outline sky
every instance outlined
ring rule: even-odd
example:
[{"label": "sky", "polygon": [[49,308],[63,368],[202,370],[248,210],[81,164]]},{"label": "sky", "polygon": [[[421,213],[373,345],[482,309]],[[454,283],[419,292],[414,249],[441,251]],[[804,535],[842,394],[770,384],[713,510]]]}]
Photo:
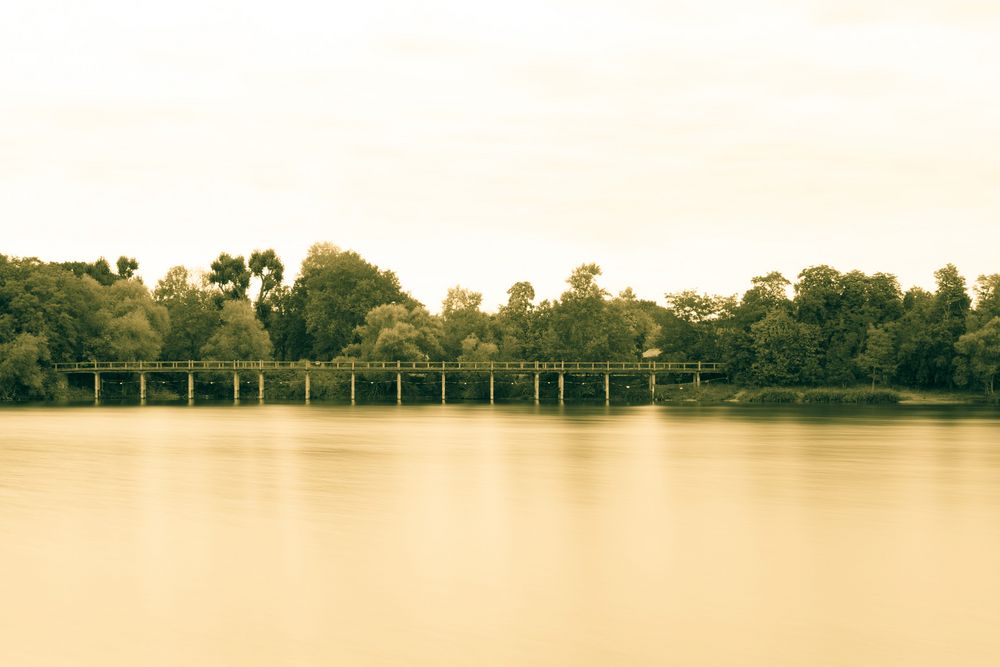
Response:
[{"label": "sky", "polygon": [[0,5],[0,253],[58,261],[135,256],[149,286],[176,264],[204,270],[221,251],[247,255],[254,249],[274,248],[285,262],[290,282],[312,242],[329,241],[397,273],[405,289],[436,312],[448,288],[457,284],[484,293],[484,308],[495,309],[515,281],[532,281],[539,298],[557,298],[574,266],[595,261],[605,270],[600,283],[614,293],[631,286],[640,297],[664,302],[664,293],[687,289],[724,294],[742,293],[754,277],[777,269],[790,278],[814,265],[895,273],[903,286],[933,287],[933,271],[951,261],[971,281],[1000,267],[1000,4],[954,0],[725,1],[579,0],[284,2],[185,0],[8,0]]}]

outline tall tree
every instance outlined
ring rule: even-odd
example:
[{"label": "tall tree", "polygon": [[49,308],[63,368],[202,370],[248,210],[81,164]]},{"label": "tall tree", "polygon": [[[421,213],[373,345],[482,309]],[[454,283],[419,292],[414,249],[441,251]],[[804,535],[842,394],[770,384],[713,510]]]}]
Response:
[{"label": "tall tree", "polygon": [[247,360],[270,359],[272,348],[269,337],[247,301],[238,300],[224,302],[221,314],[221,325],[202,347],[202,358],[214,360]]},{"label": "tall tree", "polygon": [[200,358],[202,348],[220,325],[220,312],[216,305],[212,294],[193,282],[187,269],[182,266],[175,266],[168,270],[167,274],[158,282],[153,294],[155,301],[167,309],[171,325],[163,341],[162,358],[168,360],[190,360]]},{"label": "tall tree", "polygon": [[871,377],[873,390],[875,388],[876,380],[881,378],[884,384],[887,376],[892,374],[897,366],[896,359],[895,339],[890,325],[880,327],[872,325],[868,328],[867,336],[863,350],[857,357],[857,364]]},{"label": "tall tree", "polygon": [[535,292],[530,282],[521,281],[514,284],[507,290],[508,302],[499,309],[497,316],[497,324],[500,334],[499,355],[505,359],[537,359],[538,340],[535,331],[536,317],[536,308],[534,304]]},{"label": "tall tree", "polygon": [[243,256],[231,256],[227,253],[221,253],[211,265],[211,270],[207,277],[209,283],[216,285],[222,297],[229,300],[239,300],[246,299],[251,275],[247,267]]},{"label": "tall tree", "polygon": [[280,286],[284,275],[284,266],[272,248],[262,251],[255,250],[250,256],[248,266],[251,275],[259,280],[260,284],[255,304],[258,316],[266,325],[272,310],[272,305],[270,298],[276,288]]},{"label": "tall tree", "polygon": [[[596,277],[602,274],[598,264],[588,263],[575,268],[567,280],[571,288],[563,293],[560,300],[552,304],[546,318],[546,329],[543,339],[543,351],[550,359],[567,359],[576,358],[589,361],[628,358],[634,358],[631,350],[613,350],[608,343],[615,337],[611,327],[615,324],[609,321],[606,300],[608,293],[596,283]],[[542,311],[547,310],[543,302]]]},{"label": "tall tree", "polygon": [[988,275],[979,275],[974,290],[976,297],[975,302],[974,317],[969,328],[973,330],[988,322],[995,317],[1000,317],[1000,274],[992,274]]},{"label": "tall tree", "polygon": [[[956,350],[963,358],[962,360],[969,375],[982,385],[989,396],[994,396],[996,379],[1000,371],[1000,317],[995,317],[976,331],[962,335],[956,343]],[[958,379],[962,380],[963,374],[959,372]]]},{"label": "tall tree", "polygon": [[665,294],[667,310],[674,317],[662,326],[660,346],[672,358],[693,359],[714,359],[719,356],[718,343],[719,330],[723,323],[731,317],[736,307],[736,298],[699,293],[693,290]]},{"label": "tall tree", "polygon": [[138,267],[137,259],[124,256],[120,256],[116,262],[117,274],[120,279],[130,279],[134,277]]},{"label": "tall tree", "polygon": [[463,288],[459,285],[449,289],[442,305],[442,317],[443,329],[442,344],[446,359],[457,359],[463,352],[463,342],[471,335],[477,340],[488,340],[490,336],[490,317],[480,310],[483,294]]},{"label": "tall tree", "polygon": [[105,304],[100,313],[104,321],[103,331],[97,343],[97,354],[102,359],[129,361],[134,360],[149,360],[159,358],[164,338],[170,328],[168,311],[164,306],[155,303],[146,287],[136,279],[118,281],[107,289]]},{"label": "tall tree", "polygon": [[312,339],[312,354],[319,359],[329,359],[339,354],[349,344],[356,340],[356,328],[364,323],[367,313],[378,305],[396,303],[410,307],[418,304],[401,290],[398,279],[393,272],[381,270],[363,259],[355,252],[342,251],[328,244],[317,244],[311,248],[302,266],[302,272],[293,289],[303,290],[304,305],[303,312],[306,331]]},{"label": "tall tree", "polygon": [[790,385],[814,383],[819,378],[820,368],[820,333],[818,325],[796,322],[782,309],[774,309],[760,321],[751,326],[755,359],[751,368],[751,381],[760,385]]}]

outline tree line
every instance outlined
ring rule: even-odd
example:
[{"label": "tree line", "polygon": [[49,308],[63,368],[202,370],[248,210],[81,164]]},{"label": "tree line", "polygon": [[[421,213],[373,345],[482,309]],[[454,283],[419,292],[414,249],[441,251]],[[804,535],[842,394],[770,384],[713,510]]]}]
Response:
[{"label": "tree line", "polygon": [[84,360],[297,359],[348,359],[456,361],[521,360],[625,361],[643,359],[722,361],[727,364],[728,381],[749,386],[850,386],[866,383],[942,389],[978,387],[993,395],[1000,366],[1000,274],[978,276],[971,293],[955,266],[950,264],[935,272],[936,288],[932,293],[915,287],[903,292],[895,276],[884,273],[841,272],[826,265],[804,268],[793,282],[777,272],[755,277],[744,294],[725,296],[686,291],[666,294],[665,306],[637,297],[631,288],[613,296],[599,285],[600,266],[586,263],[573,270],[559,299],[537,301],[529,281],[511,285],[506,303],[493,313],[482,311],[482,294],[459,286],[449,289],[437,316],[403,290],[395,273],[373,265],[356,253],[323,243],[312,246],[293,283],[284,283],[285,267],[273,250],[255,251],[247,258],[222,252],[200,278],[182,265],[172,268],[151,290],[136,276],[137,260],[121,256],[113,269],[108,261],[55,263],[0,255],[0,400],[56,399],[66,393],[65,379],[52,372],[52,363]]}]

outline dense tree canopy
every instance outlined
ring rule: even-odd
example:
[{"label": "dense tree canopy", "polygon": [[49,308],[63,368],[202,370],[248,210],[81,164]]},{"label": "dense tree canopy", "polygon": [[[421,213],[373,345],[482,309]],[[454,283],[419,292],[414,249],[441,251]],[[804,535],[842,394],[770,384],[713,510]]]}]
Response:
[{"label": "dense tree canopy", "polygon": [[218,360],[248,360],[267,359],[271,357],[272,345],[268,335],[259,321],[249,303],[245,301],[230,301],[224,303],[220,316],[220,325],[201,349],[201,357],[205,359]]},{"label": "dense tree canopy", "polygon": [[[776,271],[752,278],[743,295],[713,295],[690,290],[667,293],[664,306],[638,297],[630,288],[613,297],[599,283],[601,267],[591,262],[574,268],[560,297],[537,302],[530,282],[516,282],[508,291],[508,301],[493,314],[482,309],[482,294],[459,285],[449,290],[436,316],[404,292],[395,274],[328,243],[312,246],[293,283],[285,284],[285,268],[274,250],[255,250],[248,261],[222,252],[201,278],[182,266],[173,267],[150,291],[136,275],[138,261],[120,256],[114,271],[107,261],[54,263],[0,255],[0,400],[25,400],[58,396],[66,387],[51,365],[61,361],[165,359],[329,359],[344,356],[366,359],[401,360],[698,360],[726,362],[729,381],[761,385],[808,385],[895,384],[916,387],[979,387],[992,394],[1000,361],[1000,274],[979,275],[971,296],[963,277],[952,264],[937,270],[934,292],[913,288],[903,294],[894,275],[843,272],[825,265],[804,268],[793,283]],[[253,280],[255,301],[248,298]]]},{"label": "dense tree canopy", "polygon": [[302,292],[302,311],[295,315],[303,318],[311,349],[299,351],[304,355],[310,354],[316,359],[331,359],[356,340],[356,329],[365,322],[366,315],[375,307],[386,304],[416,305],[412,298],[403,292],[394,273],[382,270],[366,261],[354,252],[341,250],[328,244],[319,244],[312,247],[303,264],[302,272],[293,289]]},{"label": "dense tree canopy", "polygon": [[411,308],[401,304],[383,304],[373,308],[367,313],[364,324],[358,326],[356,331],[358,342],[348,346],[346,350],[348,355],[371,360],[434,361],[444,359],[441,343],[442,328],[440,320],[431,316],[423,306],[417,305]]}]

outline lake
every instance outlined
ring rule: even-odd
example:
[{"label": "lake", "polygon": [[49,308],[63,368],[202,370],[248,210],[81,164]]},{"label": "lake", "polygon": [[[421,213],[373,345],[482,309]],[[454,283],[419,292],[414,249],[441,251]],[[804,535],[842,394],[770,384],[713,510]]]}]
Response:
[{"label": "lake", "polygon": [[317,405],[22,407],[0,408],[0,665],[38,665],[594,665],[997,665],[1000,660],[1000,411],[965,407],[829,408],[461,405],[343,406]]}]

